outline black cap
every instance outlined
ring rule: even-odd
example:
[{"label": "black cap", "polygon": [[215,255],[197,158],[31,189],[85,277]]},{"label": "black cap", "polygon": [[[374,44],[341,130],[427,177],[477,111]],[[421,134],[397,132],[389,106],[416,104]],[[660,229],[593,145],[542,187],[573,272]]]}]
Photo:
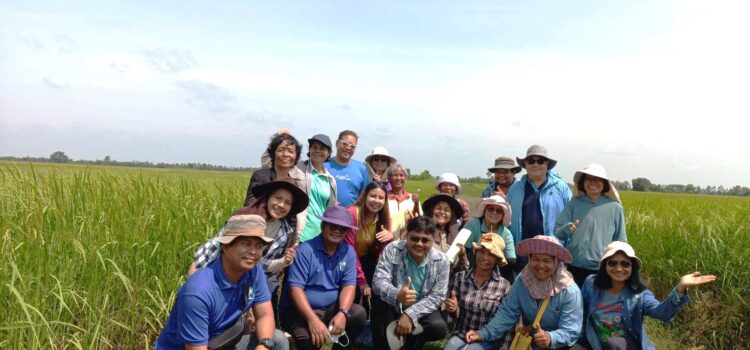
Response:
[{"label": "black cap", "polygon": [[329,151],[332,151],[332,144],[330,139],[327,135],[321,134],[317,134],[310,138],[308,140],[308,145],[312,144],[313,141],[319,142],[321,143],[329,149]]}]

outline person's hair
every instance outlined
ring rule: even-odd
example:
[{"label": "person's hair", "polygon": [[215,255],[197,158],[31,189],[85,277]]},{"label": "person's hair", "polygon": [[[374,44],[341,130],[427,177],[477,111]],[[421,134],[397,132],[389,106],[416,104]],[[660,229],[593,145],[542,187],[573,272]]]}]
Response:
[{"label": "person's hair", "polygon": [[310,149],[313,143],[318,143],[322,145],[324,147],[329,150],[329,154],[325,161],[329,160],[331,157],[332,153],[332,149],[326,145],[322,142],[316,140],[312,140],[314,141],[309,142],[308,147],[308,151],[306,154],[307,157],[310,158]]},{"label": "person's hair", "polygon": [[386,226],[386,228],[390,229],[390,223],[388,222],[390,217],[387,193],[387,190],[384,183],[373,181],[367,185],[355,204],[359,210],[359,216],[357,221],[360,232],[363,230],[367,230],[370,223],[364,222],[365,213],[369,210],[366,205],[366,199],[368,194],[373,190],[378,189],[382,190],[385,196],[384,207],[377,213],[376,226],[375,232],[379,231],[381,226]]},{"label": "person's hair", "polygon": [[407,235],[409,232],[426,233],[424,234],[434,235],[437,230],[436,225],[434,221],[430,216],[422,216],[414,217],[407,222]]},{"label": "person's hair", "polygon": [[357,141],[358,140],[358,136],[354,131],[350,130],[344,130],[339,133],[338,140],[340,140],[345,136],[349,135],[354,137]]},{"label": "person's hair", "polygon": [[[649,288],[647,286],[640,278],[640,266],[635,259],[629,258],[631,265],[631,275],[625,282],[625,286],[635,292],[639,293]],[[602,262],[594,280],[594,286],[602,290],[606,290],[612,287],[612,280],[606,270],[607,266],[607,261],[613,257],[611,256]]]},{"label": "person's hair", "polygon": [[[584,183],[585,179],[591,175],[583,174],[582,175],[579,181],[576,185],[577,189],[582,193],[586,193]],[[590,177],[595,178],[603,181],[604,186],[602,192],[602,193],[606,193],[610,191],[610,186],[609,181],[608,181],[604,179],[592,176]]]},{"label": "person's hair", "polygon": [[272,137],[267,149],[267,153],[270,157],[271,161],[271,167],[275,166],[275,152],[279,146],[283,141],[287,141],[292,144],[295,148],[296,153],[295,158],[294,165],[299,161],[301,154],[302,144],[294,137],[291,134],[285,133],[283,134],[276,134]]},{"label": "person's hair", "polygon": [[385,176],[387,180],[395,171],[400,170],[404,173],[407,178],[408,178],[408,173],[405,167],[400,163],[393,163],[388,166],[384,173],[384,177]]}]

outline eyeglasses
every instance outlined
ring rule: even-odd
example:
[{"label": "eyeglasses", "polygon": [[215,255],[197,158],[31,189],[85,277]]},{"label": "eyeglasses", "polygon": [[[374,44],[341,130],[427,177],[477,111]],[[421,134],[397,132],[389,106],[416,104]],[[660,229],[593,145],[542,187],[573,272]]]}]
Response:
[{"label": "eyeglasses", "polygon": [[349,231],[349,228],[345,226],[343,226],[332,224],[328,224],[329,229],[334,232],[345,233]]},{"label": "eyeglasses", "polygon": [[536,164],[540,165],[545,164],[548,160],[548,159],[541,157],[536,157],[534,158],[527,158],[525,161],[525,163],[530,164]]},{"label": "eyeglasses", "polygon": [[621,261],[613,260],[608,260],[607,262],[607,266],[611,268],[617,267],[618,263],[621,267],[626,269],[631,267],[631,261],[627,260],[619,260]]},{"label": "eyeglasses", "polygon": [[431,242],[433,240],[429,237],[424,237],[412,236],[408,239],[414,243],[419,243],[421,240],[421,243],[426,244]]},{"label": "eyeglasses", "polygon": [[385,156],[373,156],[371,159],[374,161],[380,161],[384,162],[389,160],[389,158]]},{"label": "eyeglasses", "polygon": [[342,146],[346,148],[350,148],[354,149],[358,146],[356,144],[352,144],[342,140],[339,140],[339,142]]},{"label": "eyeglasses", "polygon": [[500,207],[487,206],[485,210],[486,213],[494,214],[493,213],[499,214],[503,213],[503,209]]}]

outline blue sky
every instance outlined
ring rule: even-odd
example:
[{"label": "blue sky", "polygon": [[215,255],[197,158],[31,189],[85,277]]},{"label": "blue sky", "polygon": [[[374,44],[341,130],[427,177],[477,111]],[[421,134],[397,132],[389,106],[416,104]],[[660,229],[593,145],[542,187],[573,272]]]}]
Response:
[{"label": "blue sky", "polygon": [[558,172],[570,182],[574,171],[593,161],[605,165],[612,178],[624,180],[644,176],[657,183],[750,186],[750,160],[742,151],[750,146],[747,135],[750,46],[746,37],[750,25],[744,18],[750,6],[740,1],[585,1],[572,3],[556,1],[396,2],[333,2],[167,1],[117,2],[72,0],[64,3],[3,1],[0,14],[0,155],[46,156],[59,149],[75,159],[99,159],[107,155],[117,159],[255,166],[270,134],[278,127],[288,127],[301,140],[321,131],[334,138],[341,129],[354,129],[362,135],[356,157],[363,159],[375,145],[383,145],[411,169],[458,173],[462,176],[482,175],[495,157],[522,155],[532,143],[544,144],[559,161]]}]

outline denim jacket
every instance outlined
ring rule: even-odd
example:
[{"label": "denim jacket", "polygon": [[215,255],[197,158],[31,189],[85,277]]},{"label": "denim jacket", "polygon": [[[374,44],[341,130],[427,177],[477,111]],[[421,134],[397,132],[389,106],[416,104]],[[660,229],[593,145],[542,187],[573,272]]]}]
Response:
[{"label": "denim jacket", "polygon": [[[545,234],[550,236],[554,236],[554,230],[557,216],[572,198],[572,193],[570,189],[560,176],[548,170],[546,183],[541,190],[540,202],[542,211],[543,223]],[[509,189],[507,195],[507,200],[511,207],[511,224],[509,228],[513,236],[513,239],[516,245],[522,240],[522,223],[521,219],[523,203],[525,195],[525,185],[528,180],[527,175],[523,175],[520,180],[513,183]]]},{"label": "denim jacket", "polygon": [[[375,270],[373,280],[373,292],[385,302],[396,307],[398,306],[397,295],[399,290],[405,283],[408,277],[407,262],[408,252],[406,240],[393,241],[385,247]],[[434,246],[430,251],[430,255],[420,299],[404,311],[414,322],[423,317],[439,309],[447,294],[450,267],[448,257]]]},{"label": "denim jacket", "polygon": [[[637,294],[629,288],[625,289],[621,295],[619,300],[623,301],[622,317],[627,337],[639,342],[643,350],[655,350],[654,346],[648,338],[645,331],[643,319],[645,315],[667,322],[671,320],[683,305],[690,301],[686,292],[683,298],[678,298],[676,286],[663,302],[659,302],[649,289]],[[603,346],[596,333],[591,316],[597,305],[604,296],[604,291],[598,288],[593,284],[595,275],[589,275],[583,284],[582,291],[584,306],[584,315],[585,325],[583,332],[592,349],[601,350]]]}]

